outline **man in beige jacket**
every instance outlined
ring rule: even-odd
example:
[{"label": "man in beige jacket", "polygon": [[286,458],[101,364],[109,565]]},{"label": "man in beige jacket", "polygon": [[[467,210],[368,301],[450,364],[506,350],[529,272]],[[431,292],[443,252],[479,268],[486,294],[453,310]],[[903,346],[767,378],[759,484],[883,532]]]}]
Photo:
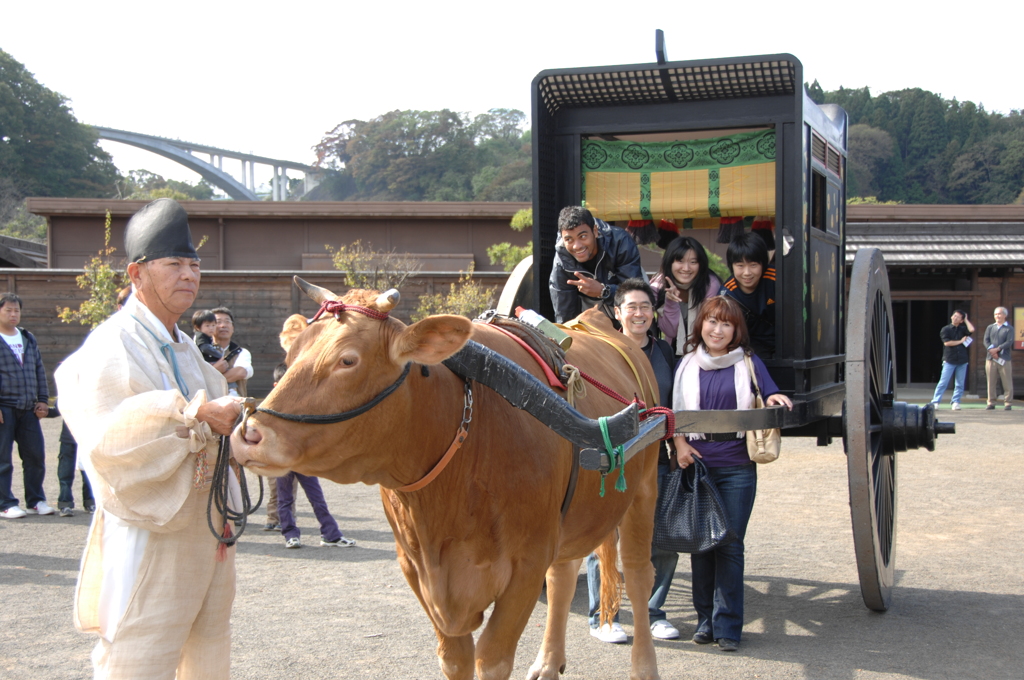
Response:
[{"label": "man in beige jacket", "polygon": [[[97,505],[76,590],[75,623],[80,630],[96,633],[101,637],[93,653],[95,679],[226,679],[230,670],[230,615],[235,583],[233,547],[218,553],[218,542],[207,526],[206,510],[219,436],[229,434],[240,409],[238,398],[228,397],[224,377],[205,362],[195,344],[177,329],[176,322],[195,300],[200,280],[199,259],[193,245],[185,211],[172,199],[158,199],[143,208],[127,223],[125,241],[133,292],[122,309],[97,328],[55,374],[63,413],[76,439],[95,492]],[[223,527],[222,516],[213,521]]]}]

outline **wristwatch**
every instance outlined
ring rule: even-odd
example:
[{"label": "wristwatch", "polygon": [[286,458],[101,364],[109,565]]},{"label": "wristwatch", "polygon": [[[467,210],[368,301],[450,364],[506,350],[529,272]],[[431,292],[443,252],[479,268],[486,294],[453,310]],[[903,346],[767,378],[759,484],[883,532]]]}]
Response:
[{"label": "wristwatch", "polygon": [[608,292],[608,288],[607,284],[602,284],[602,286],[599,297],[602,299],[605,298]]}]

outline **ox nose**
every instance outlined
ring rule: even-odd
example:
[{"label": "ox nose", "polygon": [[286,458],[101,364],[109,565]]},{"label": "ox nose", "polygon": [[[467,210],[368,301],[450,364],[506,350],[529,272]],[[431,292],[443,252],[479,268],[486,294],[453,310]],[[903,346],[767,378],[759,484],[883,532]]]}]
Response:
[{"label": "ox nose", "polygon": [[243,431],[243,440],[250,445],[258,445],[262,440],[262,435],[254,422],[249,421]]}]

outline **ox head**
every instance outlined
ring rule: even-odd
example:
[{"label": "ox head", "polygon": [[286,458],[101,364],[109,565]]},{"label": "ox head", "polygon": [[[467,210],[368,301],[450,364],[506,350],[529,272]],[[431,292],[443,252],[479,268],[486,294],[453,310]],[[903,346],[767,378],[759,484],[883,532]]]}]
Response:
[{"label": "ox head", "polygon": [[408,363],[434,366],[461,349],[472,334],[472,323],[464,317],[447,315],[433,316],[408,326],[388,315],[400,298],[397,290],[381,292],[353,289],[341,297],[295,277],[296,284],[321,307],[313,320],[294,314],[285,321],[280,337],[289,369],[257,411],[232,434],[232,453],[238,462],[258,474],[278,476],[292,469],[305,474],[325,477],[341,483],[377,482],[373,475],[386,464],[387,448],[380,446],[381,437],[409,418],[413,408],[423,411],[427,404],[414,404],[409,384],[413,378],[422,379],[417,370],[382,402],[359,416],[334,424],[295,423],[264,411],[296,415],[324,415],[342,413],[360,408],[398,381]]}]

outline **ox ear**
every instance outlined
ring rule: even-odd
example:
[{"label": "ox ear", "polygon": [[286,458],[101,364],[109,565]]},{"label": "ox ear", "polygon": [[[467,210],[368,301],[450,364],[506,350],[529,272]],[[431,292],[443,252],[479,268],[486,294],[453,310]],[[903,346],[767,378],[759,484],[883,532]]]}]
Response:
[{"label": "ox ear", "polygon": [[285,352],[287,353],[292,343],[307,327],[307,319],[300,314],[293,314],[285,322],[279,337],[280,343]]},{"label": "ox ear", "polygon": [[417,363],[428,365],[438,364],[462,348],[473,333],[471,321],[465,317],[452,315],[440,315],[427,318],[409,326],[394,338],[391,345],[391,357],[397,364],[404,364],[411,361]]}]

